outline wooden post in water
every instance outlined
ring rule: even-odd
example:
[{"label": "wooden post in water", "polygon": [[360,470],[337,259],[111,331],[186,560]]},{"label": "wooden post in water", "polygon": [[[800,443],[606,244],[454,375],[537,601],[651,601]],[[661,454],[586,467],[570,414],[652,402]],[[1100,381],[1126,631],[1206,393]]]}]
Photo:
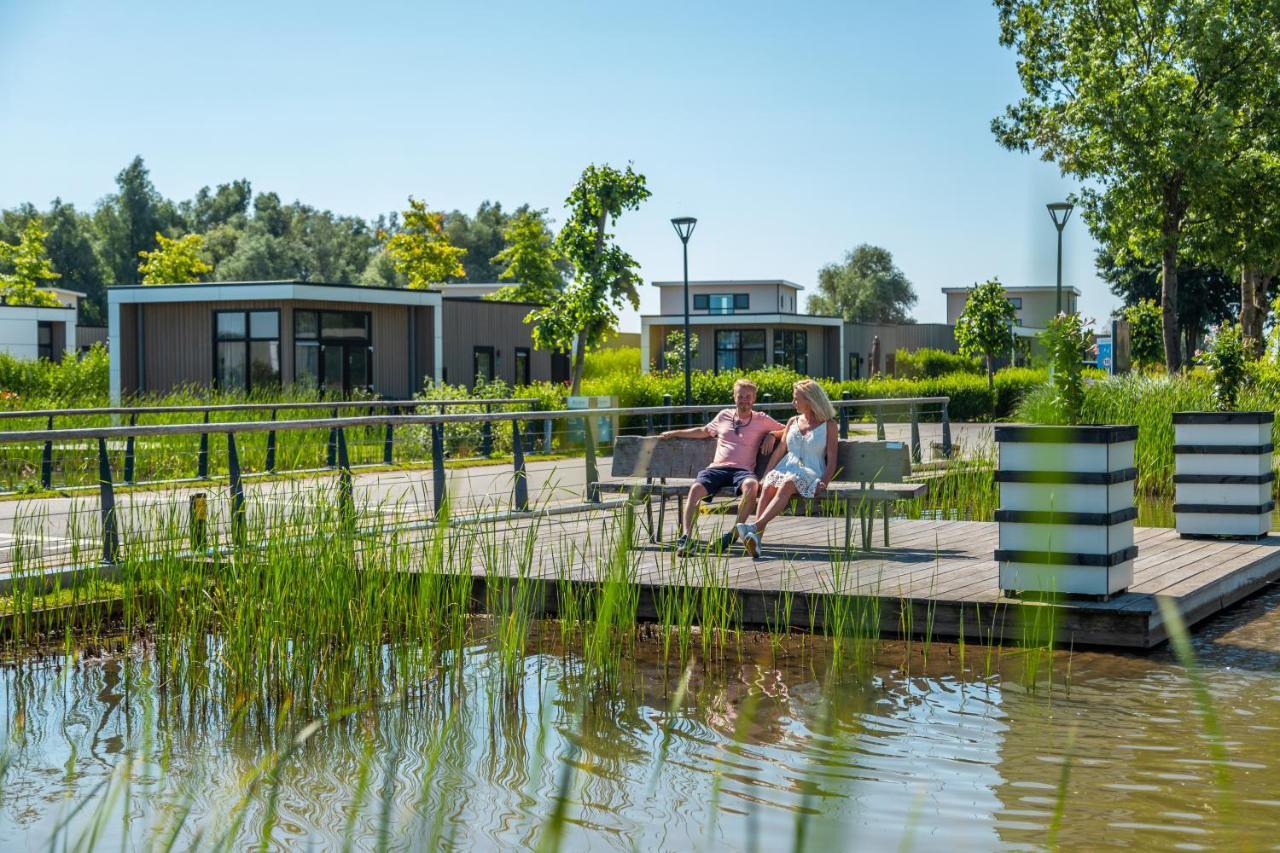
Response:
[{"label": "wooden post in water", "polygon": [[103,564],[114,564],[117,559],[119,542],[117,529],[112,478],[105,438],[98,438],[98,448],[100,503],[100,513],[103,537]]}]

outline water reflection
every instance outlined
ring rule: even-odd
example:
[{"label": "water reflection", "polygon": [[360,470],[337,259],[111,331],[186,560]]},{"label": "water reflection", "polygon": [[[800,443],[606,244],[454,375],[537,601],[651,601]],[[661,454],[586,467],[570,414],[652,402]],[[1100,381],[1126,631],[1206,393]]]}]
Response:
[{"label": "water reflection", "polygon": [[[374,848],[382,831],[394,847],[495,849],[536,846],[567,778],[565,849],[790,848],[800,832],[814,849],[898,847],[978,849],[1043,847],[1060,808],[1059,842],[1067,847],[1271,845],[1280,807],[1272,747],[1280,724],[1280,591],[1254,598],[1199,631],[1195,642],[1226,737],[1231,792],[1221,796],[1190,685],[1169,652],[1149,656],[1056,652],[1051,679],[1028,680],[1023,653],[884,643],[873,659],[834,669],[818,640],[779,652],[765,639],[747,638],[722,659],[693,665],[683,703],[671,708],[683,669],[663,659],[659,643],[638,643],[608,684],[587,682],[578,659],[542,636],[516,678],[506,677],[486,642],[468,647],[464,664],[375,707],[335,710],[273,777],[271,756],[288,749],[305,720],[176,688],[146,649],[74,661],[57,656],[3,668],[0,705],[10,760],[0,802],[0,848],[43,846],[57,834],[74,844],[127,769],[129,795],[110,804],[99,844],[148,846],[189,807],[178,847],[207,846],[232,829],[242,846],[254,843],[269,821],[275,848],[340,848],[347,837]],[[238,804],[255,779],[258,793],[243,811]]]}]

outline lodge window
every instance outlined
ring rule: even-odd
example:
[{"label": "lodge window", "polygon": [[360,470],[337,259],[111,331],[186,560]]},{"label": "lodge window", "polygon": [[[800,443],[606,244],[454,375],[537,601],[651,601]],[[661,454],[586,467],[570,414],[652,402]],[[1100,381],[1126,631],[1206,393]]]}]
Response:
[{"label": "lodge window", "polygon": [[732,314],[736,312],[749,310],[750,302],[750,295],[745,293],[736,294],[697,294],[693,296],[693,310],[706,310],[712,314]]},{"label": "lodge window", "polygon": [[372,371],[371,317],[370,312],[298,310],[293,313],[295,354],[294,371],[295,382],[345,396],[356,390],[372,390],[374,385]]},{"label": "lodge window", "polygon": [[53,330],[51,322],[41,321],[38,324],[38,339],[37,343],[38,349],[37,355],[39,359],[53,361]]},{"label": "lodge window", "polygon": [[727,371],[747,371],[765,367],[765,331],[761,329],[745,329],[743,330],[718,330],[715,337],[716,351],[716,372]]},{"label": "lodge window", "polygon": [[279,387],[281,383],[279,309],[254,311],[219,311],[214,313],[215,339],[214,383],[216,388],[223,391],[240,390],[251,392],[262,388]]},{"label": "lodge window", "polygon": [[529,385],[531,374],[531,352],[529,348],[525,347],[516,347],[514,351],[514,381],[516,385]]},{"label": "lodge window", "polygon": [[807,355],[807,330],[800,330],[779,329],[774,331],[774,364],[791,368],[798,373],[808,374]]},{"label": "lodge window", "polygon": [[1009,297],[1008,300],[1013,306],[1017,310],[1021,310],[1023,306],[1023,302],[1022,297]]},{"label": "lodge window", "polygon": [[493,380],[495,376],[495,349],[491,346],[476,346],[473,350],[473,387],[484,383]]}]

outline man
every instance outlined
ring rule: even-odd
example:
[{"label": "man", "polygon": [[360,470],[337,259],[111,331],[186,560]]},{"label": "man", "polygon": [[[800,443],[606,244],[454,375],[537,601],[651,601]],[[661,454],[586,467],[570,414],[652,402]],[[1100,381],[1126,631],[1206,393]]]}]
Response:
[{"label": "man", "polygon": [[[715,438],[717,442],[713,461],[709,467],[700,471],[688,494],[682,521],[682,530],[676,545],[678,552],[688,554],[696,547],[692,535],[700,500],[713,496],[722,489],[732,487],[741,498],[736,521],[741,523],[753,512],[760,484],[754,472],[757,456],[762,452],[772,452],[776,439],[776,435],[784,426],[766,414],[753,411],[758,389],[752,381],[741,377],[733,385],[735,408],[723,410],[705,426],[662,432],[660,438]],[[720,550],[726,549],[734,540],[735,533],[732,527],[718,542]]]}]

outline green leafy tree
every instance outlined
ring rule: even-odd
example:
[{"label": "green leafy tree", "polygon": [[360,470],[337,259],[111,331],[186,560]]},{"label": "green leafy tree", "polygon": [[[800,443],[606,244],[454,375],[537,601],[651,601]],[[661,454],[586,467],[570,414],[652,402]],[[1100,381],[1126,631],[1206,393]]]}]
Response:
[{"label": "green leafy tree", "polygon": [[444,213],[428,210],[425,202],[409,197],[409,208],[403,212],[403,224],[398,232],[387,237],[385,243],[387,252],[392,259],[396,270],[405,276],[409,289],[424,289],[464,275],[461,259],[466,251],[451,244],[443,230]]},{"label": "green leafy tree", "polygon": [[1068,175],[1090,182],[1080,199],[1086,221],[1101,243],[1123,247],[1141,262],[1160,262],[1162,322],[1167,370],[1174,372],[1181,366],[1177,315],[1179,250],[1193,205],[1220,183],[1223,161],[1239,156],[1255,114],[1268,108],[1257,99],[1280,68],[1277,12],[1272,3],[1241,0],[997,0],[1002,44],[1019,53],[1018,73],[1026,95],[991,124],[996,137],[1006,148],[1028,151],[1034,148]]},{"label": "green leafy tree", "polygon": [[509,242],[505,235],[515,216],[528,211],[527,205],[519,208],[512,214],[504,211],[501,203],[487,200],[481,203],[472,216],[456,209],[443,216],[443,232],[451,244],[465,250],[466,254],[461,257],[462,272],[450,277],[448,281],[462,281],[478,283],[488,283],[498,281],[502,268],[496,257]]},{"label": "green leafy tree", "polygon": [[137,284],[140,280],[137,261],[140,252],[155,248],[155,234],[166,232],[179,224],[179,217],[173,204],[159,194],[141,157],[136,158],[116,176],[118,192],[105,198],[94,213],[94,228],[96,236],[96,251],[111,284]]},{"label": "green leafy tree", "polygon": [[1164,362],[1164,356],[1161,329],[1161,310],[1153,299],[1143,299],[1133,305],[1127,306],[1123,311],[1123,317],[1129,323],[1130,351],[1134,366],[1140,370],[1148,369]]},{"label": "green leafy tree", "polygon": [[58,286],[86,294],[83,299],[78,300],[78,321],[86,325],[106,325],[104,273],[92,244],[92,218],[77,211],[73,205],[55,198],[44,218],[49,233],[45,241],[45,247],[53,267],[60,277]]},{"label": "green leafy tree", "polygon": [[1239,392],[1245,380],[1247,358],[1242,330],[1239,323],[1224,323],[1213,331],[1204,351],[1198,354],[1198,362],[1209,370],[1214,384],[1214,401],[1218,411],[1230,411],[1236,408]]},{"label": "green leafy tree", "polygon": [[1016,310],[1013,304],[1005,295],[1005,287],[994,278],[970,289],[963,311],[957,321],[954,334],[961,353],[971,356],[985,356],[989,387],[994,387],[994,360],[998,355],[1009,352],[1012,346],[1012,326],[1016,318]]},{"label": "green leafy tree", "polygon": [[19,240],[16,244],[0,241],[0,264],[12,271],[0,274],[0,296],[6,304],[18,306],[58,307],[62,304],[54,293],[41,287],[46,283],[58,279],[60,274],[55,272],[45,250],[44,243],[47,233],[38,218],[33,217],[26,223]]},{"label": "green leafy tree", "polygon": [[1085,350],[1093,337],[1078,313],[1061,313],[1049,321],[1041,337],[1050,358],[1051,372],[1050,384],[1053,390],[1053,404],[1060,422],[1067,424],[1077,424],[1081,420],[1084,402],[1083,362]]},{"label": "green leafy tree", "polygon": [[553,236],[545,218],[545,212],[523,209],[512,217],[504,232],[505,247],[493,257],[492,261],[500,267],[499,280],[515,282],[491,295],[490,299],[547,304],[554,300],[564,288],[564,277],[558,265],[560,258]]},{"label": "green leafy tree", "polygon": [[201,257],[203,241],[199,234],[190,234],[177,238],[169,238],[157,233],[156,238],[157,246],[156,250],[139,252],[142,260],[139,266],[143,284],[191,283],[200,281],[202,277],[214,268]]},{"label": "green leafy tree", "polygon": [[587,167],[565,201],[571,213],[556,240],[559,251],[572,265],[575,279],[548,305],[529,314],[525,321],[533,324],[533,337],[537,347],[575,353],[571,373],[571,394],[579,394],[586,350],[596,348],[617,322],[616,309],[626,302],[639,309],[638,264],[632,256],[614,243],[609,227],[624,211],[637,209],[650,195],[644,176],[628,165],[625,171],[593,164]]},{"label": "green leafy tree", "polygon": [[825,266],[818,273],[818,293],[808,298],[807,307],[810,313],[842,317],[847,322],[870,323],[913,323],[908,312],[917,301],[912,284],[894,263],[891,253],[882,247],[862,244],[847,253],[843,261]]},{"label": "green leafy tree", "polygon": [[[675,373],[682,373],[684,369],[684,333],[682,329],[676,329],[667,334],[664,347],[663,362],[667,371]],[[699,339],[697,333],[691,331],[689,336],[690,356],[691,361],[696,358],[699,350]]]}]

